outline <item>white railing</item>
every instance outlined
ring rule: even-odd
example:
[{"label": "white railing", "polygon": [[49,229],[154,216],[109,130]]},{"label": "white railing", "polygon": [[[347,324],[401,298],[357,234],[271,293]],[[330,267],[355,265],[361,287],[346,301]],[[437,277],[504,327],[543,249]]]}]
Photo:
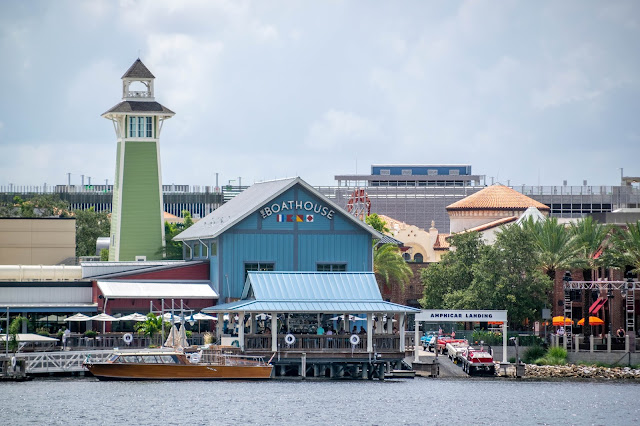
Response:
[{"label": "white railing", "polygon": [[82,365],[88,356],[92,361],[103,362],[113,353],[112,349],[102,351],[69,351],[47,352],[22,353],[16,354],[16,358],[23,359],[26,361],[26,374],[32,374],[55,373],[76,372],[85,371]]},{"label": "white railing", "polygon": [[128,91],[127,93],[127,97],[134,98],[150,98],[152,97],[150,92],[146,91]]}]

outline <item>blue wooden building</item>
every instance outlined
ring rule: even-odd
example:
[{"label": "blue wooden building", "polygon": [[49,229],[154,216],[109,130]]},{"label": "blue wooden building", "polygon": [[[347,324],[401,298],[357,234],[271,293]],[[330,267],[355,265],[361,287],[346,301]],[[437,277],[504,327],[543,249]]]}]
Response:
[{"label": "blue wooden building", "polygon": [[212,286],[220,295],[219,304],[240,299],[248,271],[372,272],[373,268],[373,241],[383,236],[365,223],[348,214],[340,207],[297,176],[295,178],[256,183],[225,204],[174,238],[184,243],[184,259],[209,259]]}]

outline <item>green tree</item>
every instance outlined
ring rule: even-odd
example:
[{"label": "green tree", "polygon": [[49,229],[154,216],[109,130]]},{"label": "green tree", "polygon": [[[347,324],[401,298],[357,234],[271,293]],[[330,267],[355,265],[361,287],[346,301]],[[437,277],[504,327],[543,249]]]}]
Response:
[{"label": "green tree", "polygon": [[424,288],[424,297],[420,300],[422,307],[430,309],[444,309],[451,308],[450,304],[452,299],[460,299],[454,294],[466,289],[473,280],[474,276],[472,266],[476,263],[484,244],[478,232],[466,232],[452,236],[450,240],[452,249],[442,257],[440,262],[421,270],[421,278]]},{"label": "green tree", "polygon": [[631,272],[636,274],[640,274],[640,220],[635,223],[627,223],[626,229],[621,229],[615,228],[611,242],[611,247],[604,254],[610,253],[612,258],[609,262],[619,268],[623,268],[630,265],[633,268]]},{"label": "green tree", "polygon": [[184,219],[182,223],[173,223],[165,222],[165,243],[164,247],[159,248],[156,254],[161,255],[166,259],[171,260],[179,260],[183,258],[183,243],[180,241],[174,241],[173,238],[194,224],[193,220],[189,211],[183,209],[182,214]]},{"label": "green tree", "polygon": [[9,351],[16,352],[18,348],[17,334],[21,333],[22,324],[25,318],[19,315],[10,322],[9,329]]},{"label": "green tree", "polygon": [[[603,263],[601,256],[604,249],[605,243],[611,228],[595,221],[589,216],[571,225],[571,232],[574,237],[577,248],[577,255],[576,264],[585,270],[585,280],[589,281],[597,279],[597,270]],[[583,314],[585,318],[584,331],[585,336],[592,334],[589,318],[588,310],[591,304],[591,291],[583,291]]]},{"label": "green tree", "polygon": [[386,222],[375,213],[372,214],[368,216],[367,216],[365,220],[367,224],[374,228],[376,230],[381,233],[387,233],[390,231],[389,230],[386,226]]},{"label": "green tree", "polygon": [[403,289],[413,275],[413,272],[402,257],[399,248],[393,244],[384,244],[374,249],[374,256],[373,260],[374,268],[374,272],[383,279],[385,284],[389,285],[390,282],[398,283]]},{"label": "green tree", "polygon": [[14,197],[12,202],[4,202],[0,204],[0,217],[21,217],[25,218],[38,217],[70,217],[69,203],[60,199],[58,194],[50,194],[42,195],[38,194],[33,196],[26,200],[17,195]]},{"label": "green tree", "polygon": [[508,226],[497,233],[495,245],[488,246],[483,243],[478,233],[463,233],[453,236],[451,244],[455,249],[445,255],[440,263],[423,270],[421,277],[425,288],[421,303],[424,308],[439,309],[507,309],[511,320],[520,323],[527,319],[539,318],[541,308],[547,300],[547,293],[551,286],[550,280],[539,267],[535,253],[535,243],[530,233],[518,226]]},{"label": "green tree", "polygon": [[495,244],[491,246],[486,246],[481,250],[478,260],[472,267],[474,278],[469,288],[463,292],[455,307],[470,309],[495,309],[508,310],[510,319],[515,322],[522,323],[526,320],[540,319],[541,315],[541,308],[548,302],[548,294],[552,287],[551,281],[547,275],[543,273],[535,256],[536,246],[534,239],[527,231],[516,225],[503,227],[497,234]]},{"label": "green tree", "polygon": [[575,264],[578,253],[578,248],[575,242],[575,237],[563,224],[559,224],[557,218],[553,217],[549,217],[544,220],[534,222],[531,217],[523,223],[523,228],[532,236],[539,265],[554,283],[557,269],[567,269],[571,267]]},{"label": "green tree", "polygon": [[137,322],[134,326],[135,330],[140,334],[154,338],[155,334],[162,330],[162,325],[164,321],[165,326],[165,330],[170,328],[170,324],[163,320],[162,316],[157,316],[152,313],[148,313],[146,321],[142,322]]},{"label": "green tree", "polygon": [[104,249],[104,248],[100,250],[100,261],[108,261],[109,259],[109,249]]},{"label": "green tree", "polygon": [[76,256],[96,256],[96,242],[99,237],[110,236],[110,221],[106,212],[96,212],[92,206],[89,210],[75,210],[74,213],[76,220]]}]

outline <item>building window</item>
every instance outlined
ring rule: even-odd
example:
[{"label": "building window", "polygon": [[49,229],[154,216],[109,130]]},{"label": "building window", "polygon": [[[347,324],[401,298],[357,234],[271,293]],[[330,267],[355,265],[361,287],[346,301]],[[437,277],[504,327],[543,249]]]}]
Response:
[{"label": "building window", "polygon": [[409,253],[405,252],[404,254],[403,252],[403,257],[405,261],[410,261],[411,259],[411,257]]},{"label": "building window", "polygon": [[320,272],[346,272],[346,263],[342,264],[317,264],[317,271]]},{"label": "building window", "polygon": [[273,263],[261,262],[257,263],[245,263],[245,281],[246,279],[249,271],[272,271],[276,270],[274,268],[275,264]]},{"label": "building window", "polygon": [[411,176],[412,174],[412,170],[410,169],[402,169],[401,172],[402,175],[405,176]]},{"label": "building window", "polygon": [[386,176],[390,175],[390,169],[381,169],[380,171],[380,175],[382,175]]},{"label": "building window", "polygon": [[460,173],[461,172],[457,169],[450,169],[449,171],[449,175],[456,176],[458,176]]},{"label": "building window", "polygon": [[129,116],[129,137],[134,138],[153,138],[153,117],[143,117]]},{"label": "building window", "polygon": [[414,256],[414,261],[422,263],[423,261],[423,255],[420,253],[416,253]]},{"label": "building window", "polygon": [[427,172],[428,175],[431,176],[437,176],[438,174],[438,170],[436,169],[428,169]]}]

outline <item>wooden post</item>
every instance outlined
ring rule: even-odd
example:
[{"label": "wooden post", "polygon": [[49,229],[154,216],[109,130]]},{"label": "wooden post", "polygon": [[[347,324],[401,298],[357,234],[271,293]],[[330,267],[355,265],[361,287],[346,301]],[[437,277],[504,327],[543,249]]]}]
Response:
[{"label": "wooden post", "polygon": [[[503,323],[503,345],[502,362],[504,363],[508,362],[507,351],[507,345],[508,341],[507,334],[507,322],[506,319]],[[437,347],[437,341],[435,346]],[[519,360],[516,360],[516,364],[517,362]]]},{"label": "wooden post", "polygon": [[607,335],[607,353],[610,353],[611,351],[611,339],[612,337],[610,331]]},{"label": "wooden post", "polygon": [[[594,336],[592,335],[589,336],[590,349],[590,353],[593,353],[594,351]],[[566,350],[566,345],[565,348]]]}]

